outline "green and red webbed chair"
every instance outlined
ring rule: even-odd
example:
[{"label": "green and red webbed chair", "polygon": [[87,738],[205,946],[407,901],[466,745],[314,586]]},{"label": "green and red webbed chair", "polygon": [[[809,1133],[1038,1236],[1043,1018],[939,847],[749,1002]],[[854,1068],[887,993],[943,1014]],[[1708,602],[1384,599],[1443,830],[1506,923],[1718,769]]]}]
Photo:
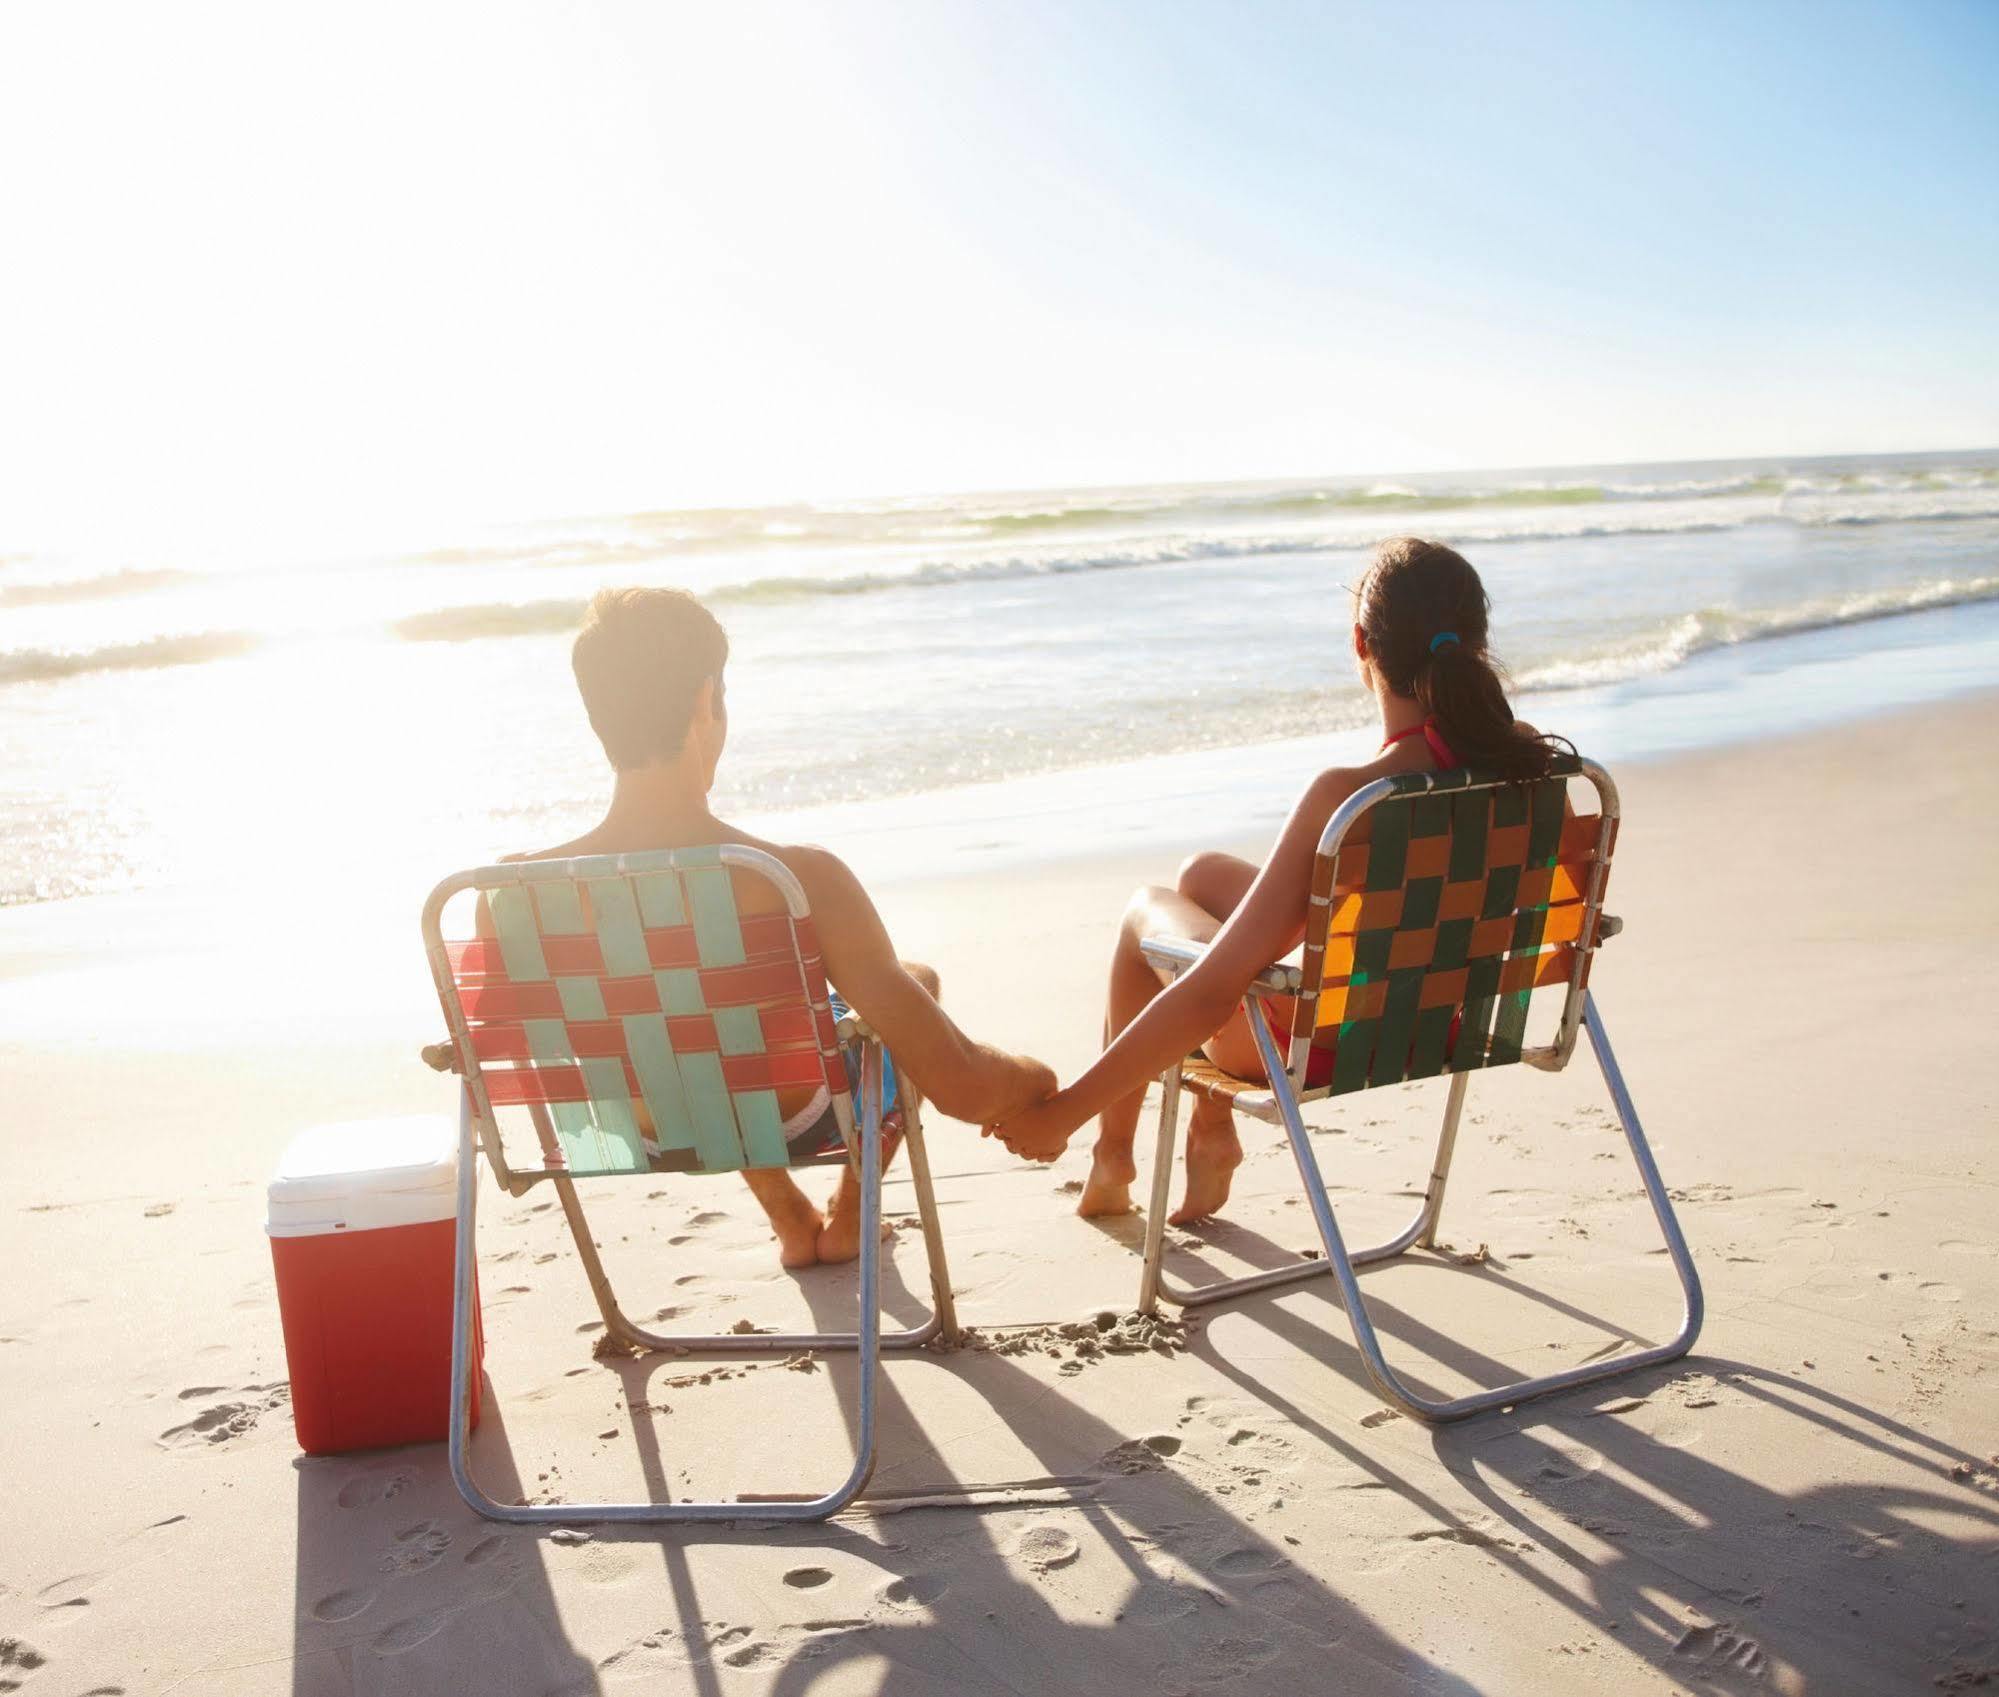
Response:
[{"label": "green and red webbed chair", "polygon": [[[778,859],[746,846],[730,844],[677,851],[495,864],[452,875],[433,890],[422,916],[427,952],[451,1040],[433,1060],[462,1075],[450,1462],[459,1491],[480,1514],[515,1522],[821,1519],[862,1490],[873,1463],[879,1349],[914,1347],[957,1327],[919,1114],[907,1091],[898,1108],[931,1272],[934,1312],[923,1326],[883,1335],[879,1307],[880,1199],[884,1139],[882,1049],[858,1019],[835,1021],[808,904],[799,883]],[[468,1450],[476,1276],[477,1153],[513,1196],[544,1182],[553,1184],[610,1336],[636,1350],[744,1352],[857,1349],[861,1366],[855,1466],[832,1492],[800,1499],[505,1505],[483,1493],[470,1474]],[[862,1187],[859,1330],[849,1333],[662,1335],[638,1327],[619,1309],[577,1196],[576,1179],[668,1173],[716,1174],[843,1162],[857,1167]],[[823,1091],[837,1137],[788,1143],[779,1094]],[[486,903],[492,934],[445,939],[446,904],[475,892]],[[741,912],[735,881],[765,883],[781,899],[774,912]],[[502,1135],[502,1110],[527,1118],[531,1158],[523,1165]],[[843,1047],[858,1047],[862,1064],[857,1117]]]}]

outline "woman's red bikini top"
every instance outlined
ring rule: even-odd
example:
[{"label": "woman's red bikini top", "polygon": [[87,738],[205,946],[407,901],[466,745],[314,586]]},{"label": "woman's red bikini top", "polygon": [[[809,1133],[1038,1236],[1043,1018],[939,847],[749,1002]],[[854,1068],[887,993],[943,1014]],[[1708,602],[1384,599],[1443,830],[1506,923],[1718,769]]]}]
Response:
[{"label": "woman's red bikini top", "polygon": [[1460,763],[1436,727],[1434,718],[1427,718],[1422,724],[1410,727],[1386,739],[1378,752],[1383,753],[1398,742],[1419,734],[1423,735],[1440,770],[1448,771],[1457,769]]}]

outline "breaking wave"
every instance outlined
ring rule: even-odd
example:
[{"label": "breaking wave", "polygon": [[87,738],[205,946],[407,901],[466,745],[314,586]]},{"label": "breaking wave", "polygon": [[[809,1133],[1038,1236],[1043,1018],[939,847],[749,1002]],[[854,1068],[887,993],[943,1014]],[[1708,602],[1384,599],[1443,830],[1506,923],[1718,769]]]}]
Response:
[{"label": "breaking wave", "polygon": [[1749,611],[1709,608],[1686,614],[1654,634],[1591,654],[1520,668],[1512,679],[1522,691],[1577,688],[1670,671],[1702,652],[1884,619],[1919,611],[1999,600],[1999,575],[1983,575],[1965,579],[1941,579],[1906,587],[1802,604],[1791,608]]},{"label": "breaking wave", "polygon": [[151,669],[195,664],[236,657],[258,647],[261,639],[251,632],[223,631],[164,637],[142,642],[75,651],[29,649],[0,654],[0,684],[56,679],[91,672]]}]

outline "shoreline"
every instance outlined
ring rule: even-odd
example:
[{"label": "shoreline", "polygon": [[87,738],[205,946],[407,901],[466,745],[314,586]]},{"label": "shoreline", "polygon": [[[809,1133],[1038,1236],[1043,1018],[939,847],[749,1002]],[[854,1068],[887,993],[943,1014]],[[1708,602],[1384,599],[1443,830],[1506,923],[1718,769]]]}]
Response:
[{"label": "shoreline", "polygon": [[[1333,764],[1365,760],[1373,750],[1367,725],[1293,738],[1202,748],[859,801],[782,811],[731,811],[744,827],[774,840],[820,842],[841,854],[870,888],[953,873],[998,873],[1161,848],[1184,835],[1183,819],[1221,820],[1220,835],[1263,848],[1309,776]],[[1518,711],[1614,769],[1871,720],[1954,700],[1977,700],[1999,689],[1999,601],[1923,610],[1704,651],[1665,671],[1615,681],[1518,695]],[[0,905],[0,934],[11,933],[14,946],[0,962],[0,980],[19,975],[19,950],[64,926],[21,916],[106,903],[196,904],[244,895],[275,901],[282,880],[277,873],[233,867],[213,876]],[[414,904],[445,868],[391,852],[374,865],[346,865],[324,893],[349,919],[368,924],[359,902]],[[488,845],[487,857],[517,851],[521,842]],[[303,866],[290,876],[327,877],[327,867]]]}]

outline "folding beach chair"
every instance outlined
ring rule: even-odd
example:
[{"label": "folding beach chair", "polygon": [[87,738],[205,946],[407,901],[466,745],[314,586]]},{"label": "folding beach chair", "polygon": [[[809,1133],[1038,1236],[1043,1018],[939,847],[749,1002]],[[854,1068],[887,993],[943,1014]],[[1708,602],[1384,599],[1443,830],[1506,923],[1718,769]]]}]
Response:
[{"label": "folding beach chair", "polygon": [[[515,1522],[823,1519],[860,1492],[873,1464],[879,1350],[915,1347],[957,1326],[917,1106],[905,1093],[900,1110],[930,1271],[935,1311],[921,1327],[883,1335],[879,1307],[883,1079],[880,1042],[855,1018],[835,1025],[806,895],[786,866],[766,853],[732,844],[679,851],[496,864],[450,876],[432,892],[422,916],[427,952],[451,1037],[444,1063],[462,1075],[450,1462],[460,1493],[480,1514]],[[857,1458],[845,1482],[818,1499],[511,1505],[492,1500],[470,1477],[468,1454],[475,1291],[476,1142],[503,1188],[517,1197],[544,1180],[553,1184],[610,1336],[636,1349],[731,1353],[858,1349],[860,1365]],[[620,1310],[584,1218],[574,1181],[611,1175],[708,1174],[853,1161],[862,1185],[858,1332],[663,1336],[638,1327]],[[799,1151],[787,1144],[776,1092],[824,1085],[840,1136],[830,1149]],[[484,894],[495,936],[446,942],[441,929],[445,903],[466,890]],[[784,898],[782,912],[740,913],[733,878],[761,878]],[[526,1111],[535,1161],[515,1165],[502,1138],[500,1110]],[[858,1130],[842,1044],[859,1044],[862,1068]],[[643,1129],[633,1109],[643,1102],[653,1129]]]},{"label": "folding beach chair", "polygon": [[[1393,1405],[1425,1421],[1448,1421],[1677,1358],[1692,1348],[1704,1314],[1698,1277],[1587,984],[1593,952],[1622,925],[1601,909],[1619,818],[1616,786],[1596,763],[1564,755],[1544,781],[1510,784],[1463,770],[1378,779],[1349,798],[1328,821],[1318,849],[1302,965],[1266,968],[1245,998],[1246,1017],[1270,1083],[1244,1081],[1196,1057],[1166,1073],[1140,1290],[1140,1308],[1155,1313],[1159,1297],[1190,1306],[1329,1273],[1335,1278],[1369,1376]],[[1586,1030],[1684,1293],[1683,1320],[1672,1340],[1629,1354],[1444,1400],[1421,1397],[1386,1363],[1354,1269],[1434,1244],[1470,1072],[1521,1062],[1551,1072],[1566,1066],[1580,1030]],[[1286,1130],[1323,1243],[1325,1256],[1191,1289],[1175,1286],[1160,1269],[1179,1100],[1183,1091],[1207,1095]],[[1420,1210],[1403,1231],[1383,1244],[1347,1251],[1301,1114],[1303,1103],[1446,1073],[1452,1074],[1435,1161]],[[1542,986],[1562,991],[1560,1018],[1549,1044],[1524,1046],[1529,1001]],[[1198,961],[1205,945],[1151,937],[1142,944],[1150,961],[1176,974]],[[1267,997],[1295,997],[1288,1056],[1279,1050]],[[1569,778],[1591,780],[1601,811],[1576,817],[1566,807]]]}]

